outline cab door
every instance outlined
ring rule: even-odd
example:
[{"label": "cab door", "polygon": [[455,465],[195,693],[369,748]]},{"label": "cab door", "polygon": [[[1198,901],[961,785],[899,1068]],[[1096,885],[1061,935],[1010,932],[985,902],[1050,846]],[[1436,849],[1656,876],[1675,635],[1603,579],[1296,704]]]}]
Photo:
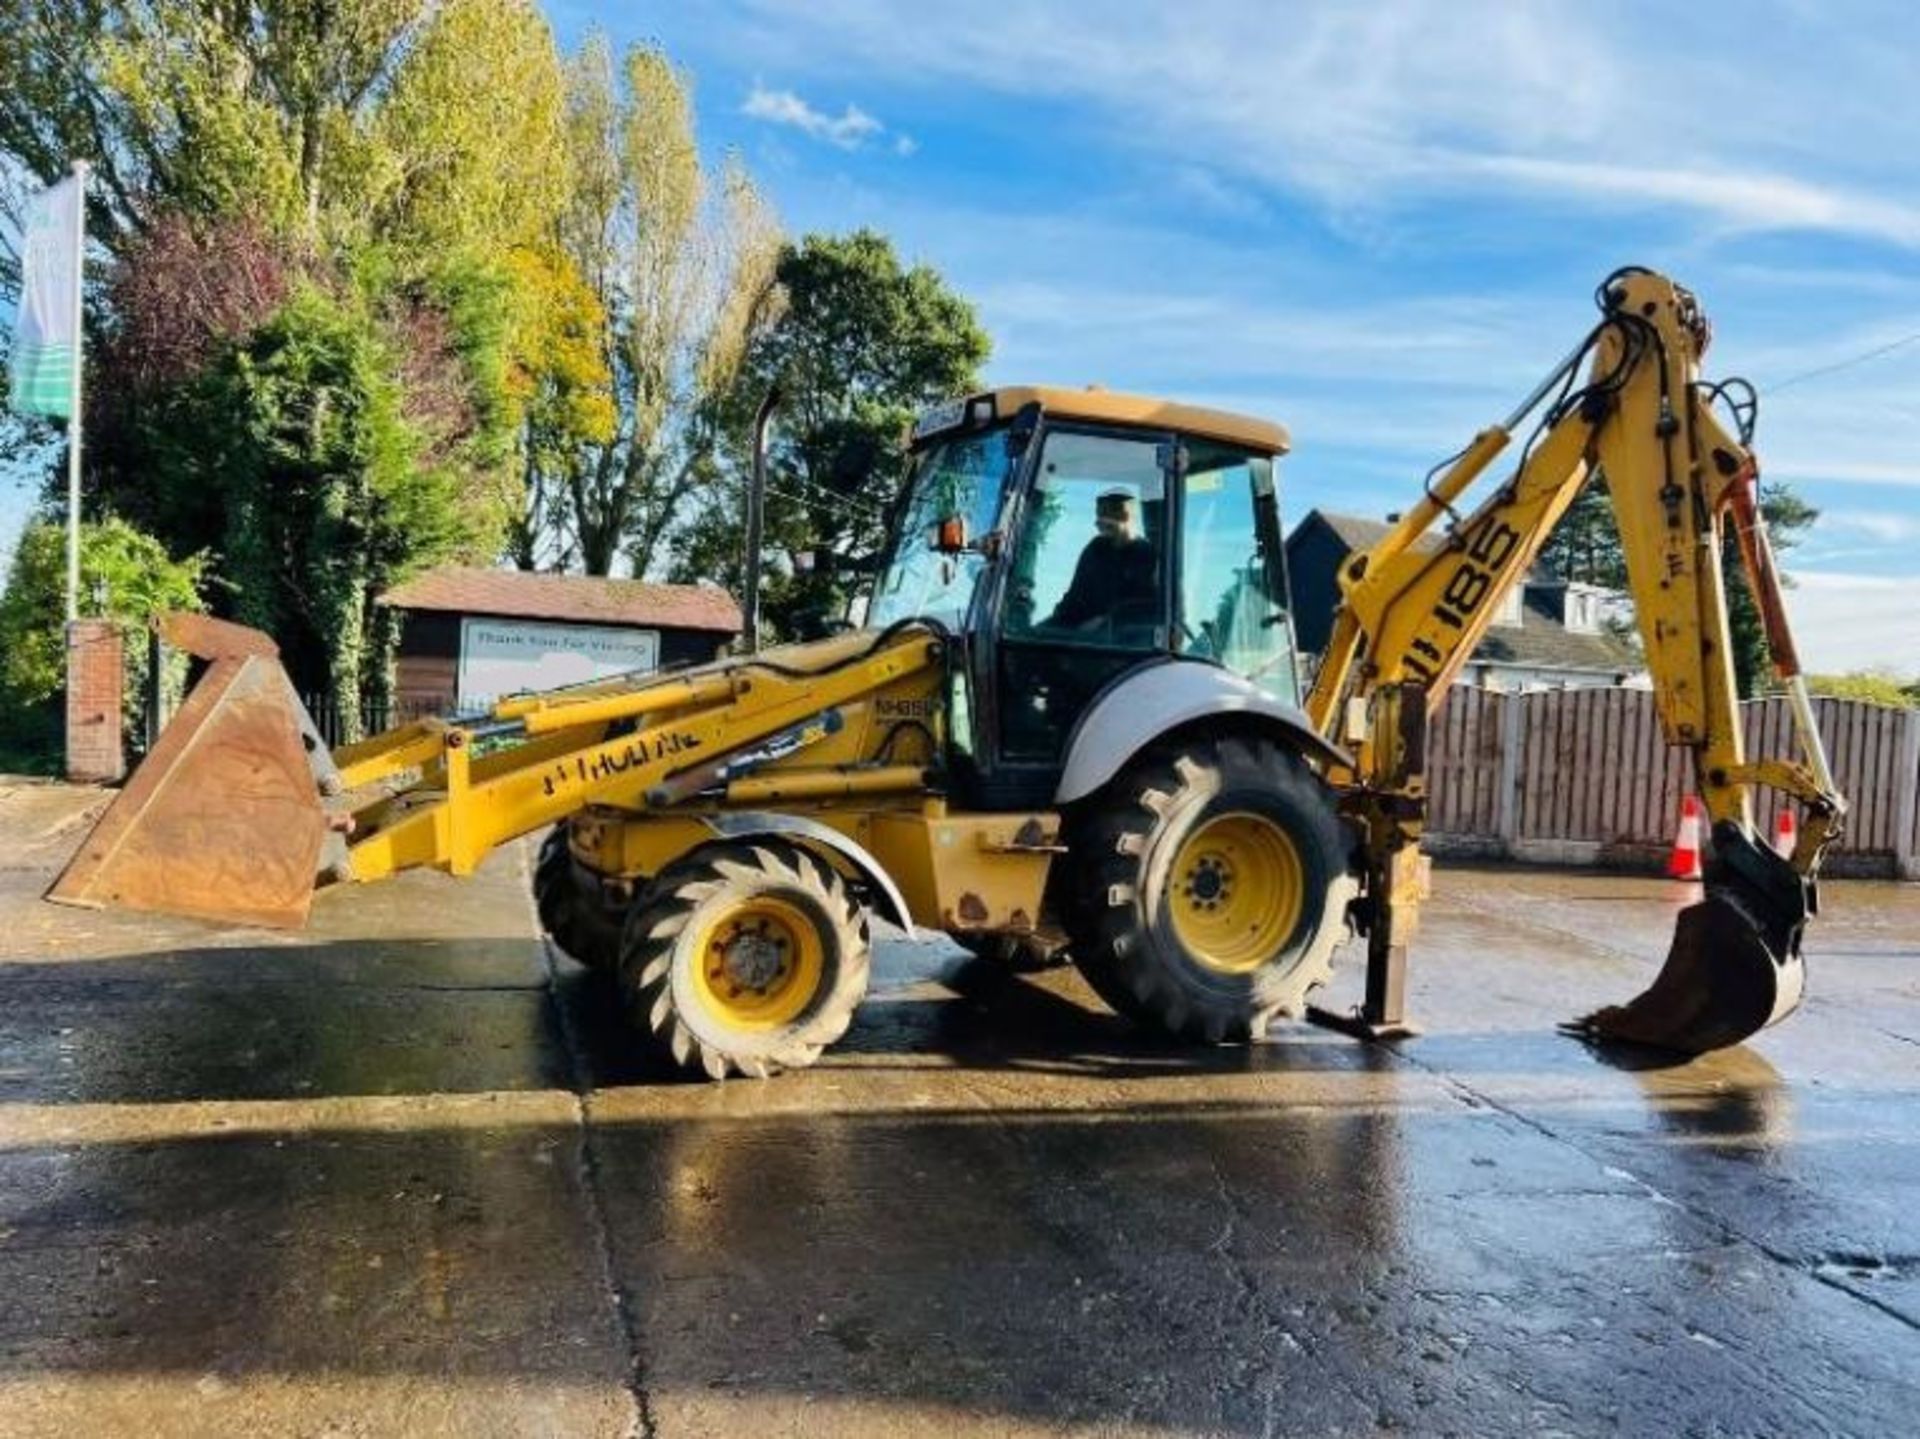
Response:
[{"label": "cab door", "polygon": [[1173,616],[1172,471],[1178,451],[1170,434],[1051,424],[1044,429],[1015,520],[988,660],[996,702],[991,708],[992,789],[999,803],[1046,803],[1076,722],[1104,684],[1143,661],[1172,652]]}]

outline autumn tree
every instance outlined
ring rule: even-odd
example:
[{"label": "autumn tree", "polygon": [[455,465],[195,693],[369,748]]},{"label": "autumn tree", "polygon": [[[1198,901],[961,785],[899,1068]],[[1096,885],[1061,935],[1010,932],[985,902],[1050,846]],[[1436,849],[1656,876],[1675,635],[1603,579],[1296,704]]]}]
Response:
[{"label": "autumn tree", "polygon": [[536,414],[547,432],[608,433],[599,315],[587,304],[550,304],[585,287],[559,237],[572,190],[565,67],[537,5],[524,0],[26,0],[14,42],[0,52],[0,171],[28,186],[52,181],[75,154],[96,160],[91,230],[114,261],[92,304],[90,506],[149,522],[176,555],[210,549],[209,594],[224,611],[267,621],[308,668],[311,688],[378,694],[388,643],[376,594],[411,570],[450,556],[494,559],[522,519],[523,452]]},{"label": "autumn tree", "polygon": [[750,341],[775,315],[778,229],[770,209],[737,160],[728,160],[717,178],[706,170],[698,151],[688,79],[656,47],[635,46],[618,63],[604,39],[589,41],[572,68],[567,145],[576,186],[560,232],[565,251],[606,319],[604,354],[614,412],[611,432],[600,438],[576,429],[570,445],[545,444],[529,476],[555,528],[557,544],[591,574],[609,574],[623,553],[636,573],[646,574],[664,559],[665,543],[690,499],[711,481],[714,418]]}]

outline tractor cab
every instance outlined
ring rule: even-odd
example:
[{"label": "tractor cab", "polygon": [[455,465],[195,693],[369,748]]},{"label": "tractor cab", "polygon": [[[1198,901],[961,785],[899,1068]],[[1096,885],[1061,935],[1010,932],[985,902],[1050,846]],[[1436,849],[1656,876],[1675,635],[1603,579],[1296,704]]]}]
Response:
[{"label": "tractor cab", "polygon": [[1288,449],[1287,433],[1272,423],[1209,409],[1095,389],[1008,387],[956,401],[923,414],[912,433],[913,473],[901,522],[871,599],[867,622],[879,626],[914,617],[937,620],[958,635],[967,661],[955,666],[949,702],[954,770],[983,805],[1029,805],[1050,799],[1075,728],[1101,690],[1141,667],[1183,661],[1218,666],[1249,680],[1288,708],[1300,703],[1273,462]]}]

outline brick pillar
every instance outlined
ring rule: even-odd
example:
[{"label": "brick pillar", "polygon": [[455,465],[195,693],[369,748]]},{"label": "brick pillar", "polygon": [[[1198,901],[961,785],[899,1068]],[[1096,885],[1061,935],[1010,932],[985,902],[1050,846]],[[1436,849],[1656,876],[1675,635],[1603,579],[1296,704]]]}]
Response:
[{"label": "brick pillar", "polygon": [[66,757],[67,779],[76,782],[109,782],[123,778],[125,767],[122,730],[123,650],[119,629],[113,621],[96,619],[71,622],[67,628]]}]

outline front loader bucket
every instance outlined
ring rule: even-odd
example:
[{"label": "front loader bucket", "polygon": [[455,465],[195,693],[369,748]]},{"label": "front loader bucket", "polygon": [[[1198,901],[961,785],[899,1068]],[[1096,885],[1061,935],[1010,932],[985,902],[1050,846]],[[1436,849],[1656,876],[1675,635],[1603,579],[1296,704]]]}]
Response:
[{"label": "front loader bucket", "polygon": [[1708,873],[1704,900],[1681,911],[1668,958],[1650,988],[1625,1005],[1604,1008],[1565,1026],[1570,1032],[1598,1042],[1636,1045],[1690,1056],[1734,1045],[1791,1014],[1802,1001],[1805,972],[1799,941],[1814,900],[1812,884],[1772,851],[1757,845],[1742,827],[1725,823],[1714,828],[1715,861]]},{"label": "front loader bucket", "polygon": [[329,831],[317,784],[331,763],[269,639],[255,631],[194,617],[169,616],[160,627],[169,641],[212,662],[172,721],[46,895],[52,901],[88,907],[118,906],[244,924],[296,928],[305,923]]}]

